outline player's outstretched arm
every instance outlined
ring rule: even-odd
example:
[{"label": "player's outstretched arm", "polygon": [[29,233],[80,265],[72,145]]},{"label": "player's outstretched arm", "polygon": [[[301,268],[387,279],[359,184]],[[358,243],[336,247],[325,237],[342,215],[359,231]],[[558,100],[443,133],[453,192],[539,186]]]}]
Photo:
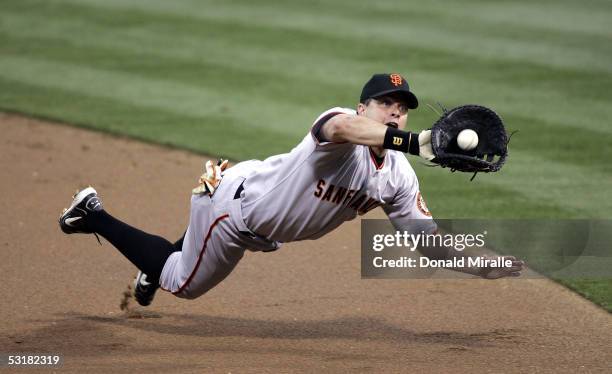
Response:
[{"label": "player's outstretched arm", "polygon": [[431,143],[431,130],[425,130],[418,134],[397,129],[376,121],[365,116],[346,114],[340,114],[331,118],[321,129],[324,139],[335,143],[348,142],[354,144],[369,146],[380,147],[388,149],[398,150],[420,156],[429,161],[434,158]]},{"label": "player's outstretched arm", "polygon": [[347,142],[355,144],[370,146],[382,146],[387,128],[388,127],[381,123],[364,116],[353,115],[349,114],[338,114],[327,121],[321,130],[325,139],[336,143]]}]

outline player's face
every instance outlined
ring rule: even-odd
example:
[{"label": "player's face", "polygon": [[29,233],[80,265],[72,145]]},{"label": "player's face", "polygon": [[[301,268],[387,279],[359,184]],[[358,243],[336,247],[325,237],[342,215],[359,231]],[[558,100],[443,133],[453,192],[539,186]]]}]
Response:
[{"label": "player's face", "polygon": [[373,99],[366,105],[360,103],[358,107],[358,113],[372,119],[385,124],[395,124],[400,129],[404,129],[406,125],[408,116],[408,108],[405,102],[404,102],[397,97],[392,95],[384,96]]}]

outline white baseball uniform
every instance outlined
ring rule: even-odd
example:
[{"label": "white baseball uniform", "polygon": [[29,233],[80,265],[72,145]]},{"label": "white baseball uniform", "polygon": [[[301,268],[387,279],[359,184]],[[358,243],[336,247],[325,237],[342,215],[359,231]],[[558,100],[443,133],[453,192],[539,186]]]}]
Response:
[{"label": "white baseball uniform", "polygon": [[384,158],[379,161],[369,147],[347,143],[318,142],[318,133],[321,126],[337,113],[356,114],[354,110],[335,107],[321,114],[314,123],[311,132],[289,153],[270,157],[263,161],[253,160],[240,163],[225,171],[223,179],[212,198],[207,195],[192,196],[190,220],[181,252],[174,252],[165,263],[160,279],[161,288],[183,298],[195,298],[205,293],[229,275],[247,249],[255,251],[272,251],[278,249],[282,242],[317,239],[344,223],[381,205],[396,229],[430,233],[436,230],[436,226],[420,194],[417,176],[402,152],[387,150]]}]

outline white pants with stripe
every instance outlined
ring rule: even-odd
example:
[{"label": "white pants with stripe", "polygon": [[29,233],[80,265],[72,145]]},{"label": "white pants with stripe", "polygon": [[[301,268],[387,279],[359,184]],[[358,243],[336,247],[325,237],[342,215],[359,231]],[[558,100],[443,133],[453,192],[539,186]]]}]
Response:
[{"label": "white pants with stripe", "polygon": [[280,244],[257,237],[251,233],[244,223],[241,212],[240,199],[234,199],[234,194],[245,178],[226,174],[212,199],[208,196],[193,195],[191,199],[190,221],[185,236],[181,252],[175,252],[167,259],[160,277],[161,288],[172,293],[178,297],[191,299],[199,297],[214,287],[229,275],[243,256],[246,249],[257,251],[269,251],[277,249]]}]

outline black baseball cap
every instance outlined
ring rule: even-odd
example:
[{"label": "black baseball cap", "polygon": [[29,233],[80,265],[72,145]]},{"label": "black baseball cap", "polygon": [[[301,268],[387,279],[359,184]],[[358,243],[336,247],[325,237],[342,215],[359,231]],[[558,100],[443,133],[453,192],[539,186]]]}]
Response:
[{"label": "black baseball cap", "polygon": [[367,99],[380,97],[392,93],[398,93],[405,101],[409,109],[414,109],[418,107],[418,98],[409,90],[409,86],[406,80],[401,75],[394,73],[390,74],[384,73],[386,74],[374,74],[368,82],[364,86],[360,98],[360,102],[364,103]]}]

